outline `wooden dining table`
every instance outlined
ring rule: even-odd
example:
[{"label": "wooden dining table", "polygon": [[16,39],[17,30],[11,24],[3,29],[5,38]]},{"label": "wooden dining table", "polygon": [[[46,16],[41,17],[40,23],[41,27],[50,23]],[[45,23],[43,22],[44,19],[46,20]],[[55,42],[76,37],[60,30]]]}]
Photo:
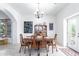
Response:
[{"label": "wooden dining table", "polygon": [[[44,40],[45,42],[50,44],[50,46],[53,40],[53,38],[48,37],[44,37]],[[27,44],[27,42],[32,43],[32,38],[30,37],[26,37],[23,39]],[[35,41],[40,42],[38,41],[42,42],[41,38],[40,40],[36,40],[35,38]],[[35,48],[35,47],[31,47],[34,48]],[[38,47],[36,47],[36,48],[37,48]],[[42,48],[43,48],[43,47],[42,46]]]},{"label": "wooden dining table", "polygon": [[[42,39],[38,40],[35,39],[36,47],[34,47],[32,46],[34,44],[31,37],[26,37],[26,38],[24,38],[24,40],[26,43],[29,42],[29,44],[31,44],[31,50],[32,48],[36,48],[38,53],[38,56],[40,56],[40,48],[45,48],[45,47],[42,47],[45,44],[43,42],[46,42],[46,45],[50,46],[52,42],[53,38],[49,38],[49,37],[44,37],[44,41],[42,42]],[[42,42],[43,44],[40,43]],[[48,55],[48,52],[47,55]]]}]

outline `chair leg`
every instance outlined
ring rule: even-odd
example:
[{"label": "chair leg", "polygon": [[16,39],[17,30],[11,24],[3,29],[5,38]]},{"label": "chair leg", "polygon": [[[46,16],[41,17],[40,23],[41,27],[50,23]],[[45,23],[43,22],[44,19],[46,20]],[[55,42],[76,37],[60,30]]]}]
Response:
[{"label": "chair leg", "polygon": [[20,47],[19,53],[21,53],[21,48],[23,47]]},{"label": "chair leg", "polygon": [[48,46],[48,53],[49,51],[49,44]]},{"label": "chair leg", "polygon": [[28,46],[29,56],[31,56],[31,45]]},{"label": "chair leg", "polygon": [[57,48],[56,44],[55,43],[56,51],[58,51]]},{"label": "chair leg", "polygon": [[52,47],[52,54],[53,52],[53,45]]},{"label": "chair leg", "polygon": [[47,52],[46,56],[48,56],[48,52],[49,46],[47,44],[46,48],[46,52]]},{"label": "chair leg", "polygon": [[26,46],[24,46],[24,55],[26,52]]},{"label": "chair leg", "polygon": [[52,43],[52,54],[53,52],[53,41]]},{"label": "chair leg", "polygon": [[28,47],[28,52],[29,50],[29,45]]}]

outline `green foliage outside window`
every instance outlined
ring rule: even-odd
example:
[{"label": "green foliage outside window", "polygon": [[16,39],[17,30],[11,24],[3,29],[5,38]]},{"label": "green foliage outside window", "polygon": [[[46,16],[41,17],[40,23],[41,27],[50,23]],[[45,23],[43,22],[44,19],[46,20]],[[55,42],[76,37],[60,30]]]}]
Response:
[{"label": "green foliage outside window", "polygon": [[75,26],[76,25],[72,24],[71,29],[71,33],[72,37],[75,37],[76,34],[74,33],[76,33]]}]

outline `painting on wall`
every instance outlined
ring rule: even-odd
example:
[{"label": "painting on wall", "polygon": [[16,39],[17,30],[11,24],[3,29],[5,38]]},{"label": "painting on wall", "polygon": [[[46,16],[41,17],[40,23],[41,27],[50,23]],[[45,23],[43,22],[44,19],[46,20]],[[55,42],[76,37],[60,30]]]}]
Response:
[{"label": "painting on wall", "polygon": [[33,22],[31,21],[24,21],[24,33],[32,33],[33,31]]},{"label": "painting on wall", "polygon": [[49,23],[49,30],[53,30],[53,23]]}]

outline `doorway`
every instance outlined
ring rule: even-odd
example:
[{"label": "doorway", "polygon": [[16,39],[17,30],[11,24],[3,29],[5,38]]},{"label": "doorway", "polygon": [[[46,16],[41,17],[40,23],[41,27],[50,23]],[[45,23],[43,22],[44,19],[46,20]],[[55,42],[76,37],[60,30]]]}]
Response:
[{"label": "doorway", "polygon": [[72,17],[73,18],[67,19],[67,46],[74,49],[75,47],[76,49],[77,43],[77,39],[76,41],[77,37],[76,39],[77,27],[77,19]]},{"label": "doorway", "polygon": [[[68,47],[74,49],[74,50],[79,52],[79,14],[75,15],[74,15],[65,19],[65,23],[66,23],[64,27],[64,35],[65,39],[64,37],[64,42],[66,45]],[[67,43],[65,43],[65,42],[66,42]]]}]

